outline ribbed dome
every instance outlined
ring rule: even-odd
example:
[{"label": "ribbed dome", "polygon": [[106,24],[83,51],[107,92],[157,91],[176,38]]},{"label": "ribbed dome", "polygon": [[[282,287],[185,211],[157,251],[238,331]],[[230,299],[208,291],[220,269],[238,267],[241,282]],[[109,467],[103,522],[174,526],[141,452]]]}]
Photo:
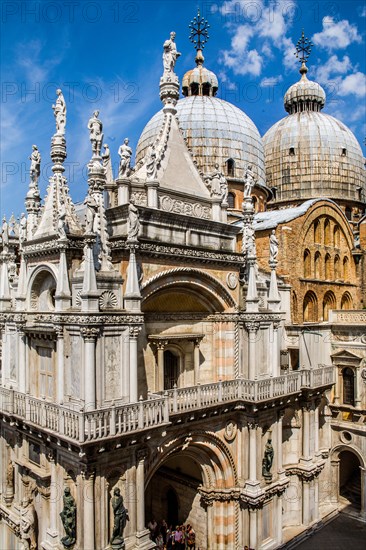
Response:
[{"label": "ribbed dome", "polygon": [[307,67],[303,65],[300,70],[302,76],[299,82],[296,83],[289,88],[284,97],[284,105],[287,112],[291,114],[304,111],[319,111],[325,106],[326,95],[324,90],[318,83],[308,80],[306,75],[307,71]]},{"label": "ribbed dome", "polygon": [[[218,89],[218,80],[215,74],[211,71],[201,65],[199,65],[191,70],[186,72],[183,78],[182,85],[182,91],[184,96],[193,95],[210,95],[215,96]],[[197,90],[197,93],[194,91]]]},{"label": "ribbed dome", "polygon": [[361,197],[360,188],[365,189],[365,173],[364,160],[360,146],[352,132],[340,121],[329,115],[311,110],[291,114],[278,122],[264,135],[263,140],[265,150],[267,185],[277,188],[276,201],[295,201],[324,196],[337,199],[360,201]]},{"label": "ribbed dome", "polygon": [[[180,126],[199,169],[206,174],[212,172],[216,162],[225,173],[225,164],[229,159],[233,159],[235,168],[234,177],[243,179],[248,165],[251,165],[261,185],[265,184],[264,152],[261,137],[255,125],[245,113],[233,105],[217,97],[205,96],[191,96],[179,100],[176,106]],[[142,133],[137,146],[136,157],[136,163],[142,160],[150,143],[157,137],[163,121],[163,112],[159,110],[148,123]]]}]

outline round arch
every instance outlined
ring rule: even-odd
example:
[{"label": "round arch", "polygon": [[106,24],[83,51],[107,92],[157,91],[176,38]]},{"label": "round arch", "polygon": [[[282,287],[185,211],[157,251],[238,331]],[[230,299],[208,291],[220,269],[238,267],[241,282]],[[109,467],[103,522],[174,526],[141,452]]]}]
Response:
[{"label": "round arch", "polygon": [[323,321],[327,321],[328,320],[329,312],[331,309],[336,309],[336,299],[335,295],[333,291],[328,290],[325,294],[323,298]]},{"label": "round arch", "polygon": [[236,302],[221,282],[211,275],[198,269],[190,268],[175,268],[157,274],[146,281],[141,288],[142,295],[145,306],[159,295],[163,298],[168,295],[175,292],[183,297],[187,296],[187,303],[190,304],[189,296],[194,296],[202,306],[203,310],[213,312],[218,311],[222,312],[228,309],[235,308]]},{"label": "round arch", "polygon": [[316,295],[313,291],[309,291],[304,295],[303,306],[303,318],[304,322],[314,322],[318,321],[318,300]]},{"label": "round arch", "polygon": [[339,454],[344,451],[349,451],[355,454],[357,457],[359,461],[362,468],[366,468],[366,457],[364,457],[362,453],[355,445],[351,444],[339,444],[332,448],[330,453],[331,459],[337,459],[339,458]]},{"label": "round arch", "polygon": [[[36,267],[31,273],[28,280],[28,284],[27,305],[30,309],[34,309],[38,308],[38,301],[42,291],[47,291],[51,293],[49,298],[52,299],[56,290],[58,277],[58,270],[56,266],[46,263],[48,264],[42,264]],[[51,302],[45,309],[53,309]]]},{"label": "round arch", "polygon": [[347,291],[342,295],[341,302],[341,309],[347,309],[345,310],[352,309],[353,305],[353,302],[352,297],[348,291]]}]

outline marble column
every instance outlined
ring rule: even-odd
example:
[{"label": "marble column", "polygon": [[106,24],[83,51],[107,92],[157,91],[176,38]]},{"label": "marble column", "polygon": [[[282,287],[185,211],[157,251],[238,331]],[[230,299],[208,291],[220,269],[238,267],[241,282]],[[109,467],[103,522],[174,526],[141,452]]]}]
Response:
[{"label": "marble column", "polygon": [[331,483],[331,491],[330,498],[331,502],[335,504],[338,503],[339,497],[339,474],[340,460],[338,457],[336,458],[331,459],[331,477],[330,475]]},{"label": "marble column", "polygon": [[57,348],[56,346],[57,355],[57,403],[62,404],[64,400],[64,337],[63,326],[60,325],[55,327],[57,338]]},{"label": "marble column", "polygon": [[356,368],[355,370],[354,383],[354,392],[355,408],[359,409],[361,406],[362,385],[362,381],[360,373],[361,368]]},{"label": "marble column", "polygon": [[314,415],[314,453],[315,457],[318,455],[319,451],[319,408],[320,402],[316,402],[315,404]]},{"label": "marble column", "polygon": [[253,421],[248,422],[249,434],[249,481],[253,482],[257,481],[257,443],[256,439],[257,431],[257,424]]},{"label": "marble column", "polygon": [[200,340],[196,339],[193,344],[194,346],[194,384],[196,385],[200,383],[200,374],[199,370],[200,364]]},{"label": "marble column", "polygon": [[249,508],[249,544],[250,548],[254,549],[257,548],[257,509],[253,508]]},{"label": "marble column", "polygon": [[309,404],[305,404],[302,408],[302,454],[304,459],[307,460],[310,458],[310,411]]},{"label": "marble column", "polygon": [[26,354],[27,338],[24,332],[24,328],[21,324],[17,326],[18,338],[18,343],[19,371],[18,388],[21,393],[26,393]]},{"label": "marble column", "polygon": [[302,499],[302,524],[306,526],[308,526],[310,521],[310,482],[307,480],[303,479],[302,484],[302,492],[303,490]]},{"label": "marble column", "polygon": [[283,471],[283,421],[284,413],[283,409],[278,411],[277,424],[277,468],[279,474]]},{"label": "marble column", "polygon": [[81,332],[84,339],[84,392],[85,410],[93,410],[96,406],[96,359],[95,354],[96,340],[99,333],[99,328],[93,327],[82,327]]},{"label": "marble column", "polygon": [[283,539],[283,527],[282,529],[283,521],[282,506],[283,496],[281,495],[277,495],[276,504],[276,514],[277,536],[277,544],[279,547],[282,543]]},{"label": "marble column", "polygon": [[342,388],[342,375],[341,368],[337,366],[336,380],[334,393],[335,393],[334,398],[334,402],[335,406],[340,404],[340,399]]},{"label": "marble column", "polygon": [[249,366],[249,370],[248,377],[251,381],[257,378],[256,373],[256,344],[257,346],[256,337],[259,326],[259,324],[254,322],[252,323],[246,323],[246,328],[248,332],[248,348],[249,360],[248,359]]},{"label": "marble column", "polygon": [[57,506],[59,494],[59,486],[57,480],[57,467],[55,461],[55,455],[51,452],[48,456],[51,478],[50,486],[49,507],[49,526],[47,529],[47,548],[58,548],[57,515]]},{"label": "marble column", "polygon": [[141,330],[141,327],[132,326],[134,327],[130,327],[130,337],[129,341],[130,345],[130,353],[129,357],[130,361],[130,402],[133,403],[138,402],[138,353],[137,342],[138,336]]},{"label": "marble column", "polygon": [[148,530],[145,525],[145,474],[144,470],[145,466],[145,461],[147,457],[147,453],[145,449],[141,449],[137,452],[136,459],[137,457],[136,478],[136,548],[146,549],[155,547],[154,543],[150,539]]},{"label": "marble column", "polygon": [[93,471],[89,473],[85,473],[83,477],[84,481],[83,486],[83,518],[84,526],[83,531],[84,539],[83,550],[95,550],[95,528],[94,505],[94,483],[95,475]]},{"label": "marble column", "polygon": [[366,468],[361,467],[360,465],[361,481],[361,518],[366,521]]}]

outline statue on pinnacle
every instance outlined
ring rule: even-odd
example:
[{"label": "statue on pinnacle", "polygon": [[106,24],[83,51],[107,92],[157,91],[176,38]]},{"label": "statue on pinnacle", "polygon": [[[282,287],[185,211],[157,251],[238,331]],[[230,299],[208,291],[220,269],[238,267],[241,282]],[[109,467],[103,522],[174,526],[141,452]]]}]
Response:
[{"label": "statue on pinnacle", "polygon": [[166,40],[163,45],[163,60],[164,76],[169,76],[174,73],[174,70],[177,58],[182,54],[177,51],[175,40],[176,34],[175,32],[170,32],[170,39]]},{"label": "statue on pinnacle", "polygon": [[52,105],[52,109],[53,109],[56,122],[56,135],[65,135],[66,117],[66,103],[63,95],[61,89],[57,89],[56,94],[57,92],[57,97],[55,105]]},{"label": "statue on pinnacle", "polygon": [[100,153],[102,145],[104,134],[102,133],[103,125],[101,121],[98,117],[100,112],[97,110],[93,112],[93,116],[89,120],[88,124],[88,128],[90,131],[90,139],[92,146],[93,157],[100,157]]}]

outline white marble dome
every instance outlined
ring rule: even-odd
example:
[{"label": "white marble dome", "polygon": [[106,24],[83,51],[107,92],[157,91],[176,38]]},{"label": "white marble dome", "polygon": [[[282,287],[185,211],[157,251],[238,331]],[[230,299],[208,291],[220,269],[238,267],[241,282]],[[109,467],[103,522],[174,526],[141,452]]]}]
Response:
[{"label": "white marble dome", "polygon": [[[247,115],[237,107],[228,102],[217,97],[194,95],[182,99],[177,102],[177,115],[185,138],[200,171],[207,173],[212,172],[217,162],[225,174],[225,165],[230,158],[235,162],[234,178],[243,179],[248,165],[251,165],[260,185],[265,185],[264,151],[261,137],[255,125]],[[136,164],[144,158],[148,146],[157,136],[163,121],[163,114],[161,110],[152,117],[145,127],[138,142],[136,154]]]},{"label": "white marble dome", "polygon": [[350,129],[334,117],[320,112],[325,103],[325,94],[323,89],[317,84],[308,80],[303,69],[300,83],[291,86],[285,96],[285,108],[290,114],[278,122],[267,131],[263,138],[265,153],[267,186],[276,188],[276,202],[289,202],[319,197],[325,197],[360,202],[364,199],[366,188],[364,159],[360,145]]}]

